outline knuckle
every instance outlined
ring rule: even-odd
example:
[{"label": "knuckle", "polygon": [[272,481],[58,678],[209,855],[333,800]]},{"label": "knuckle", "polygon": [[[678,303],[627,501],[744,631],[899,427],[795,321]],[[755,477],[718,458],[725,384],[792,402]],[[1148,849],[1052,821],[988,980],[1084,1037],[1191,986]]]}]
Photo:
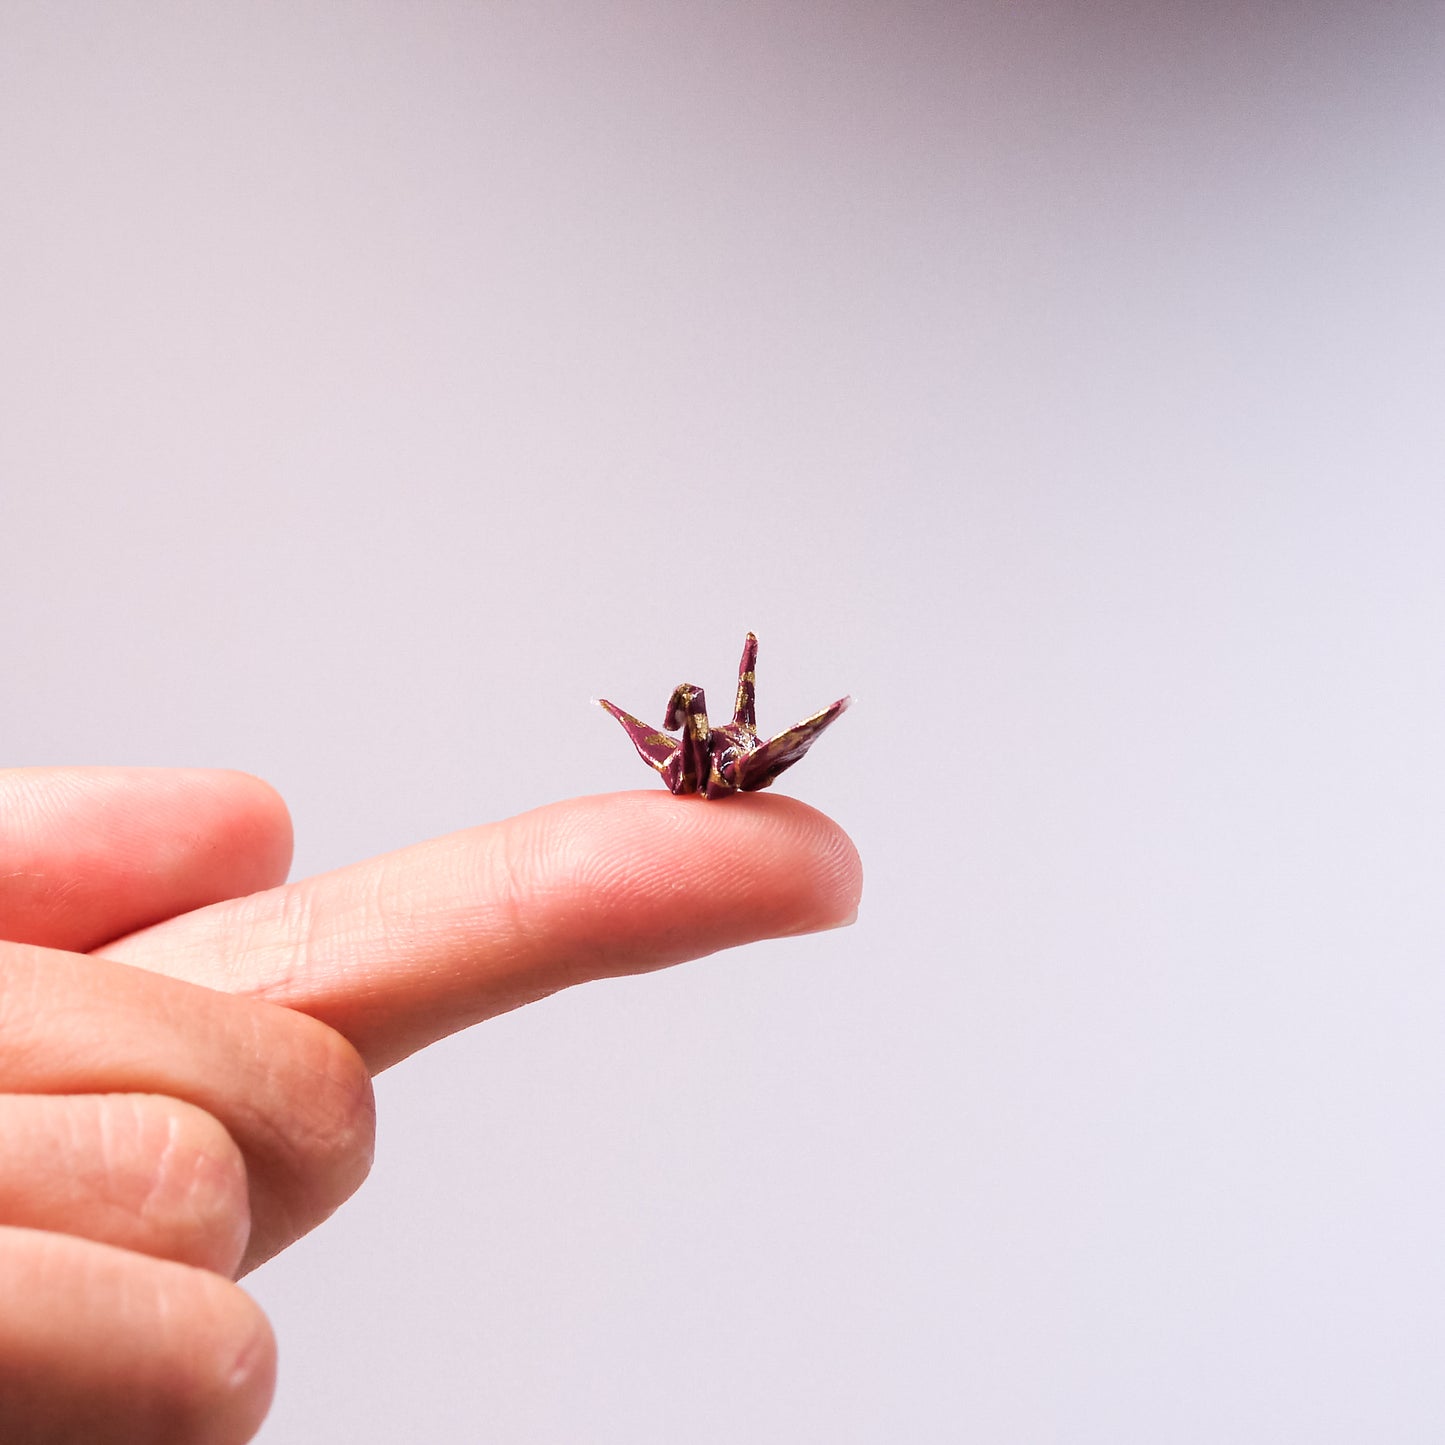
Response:
[{"label": "knuckle", "polygon": [[258,1305],[236,1285],[211,1275],[197,1275],[192,1284],[187,1336],[158,1407],[159,1441],[185,1441],[189,1445],[236,1445],[251,1438],[265,1417],[274,1393],[276,1370],[276,1342],[271,1326]]},{"label": "knuckle", "polygon": [[0,1232],[0,1294],[26,1306],[0,1312],[0,1438],[7,1442],[81,1441],[97,1445],[241,1445],[259,1430],[275,1390],[276,1346],[270,1326],[257,1304],[233,1283],[209,1271],[45,1230]]},{"label": "knuckle", "polygon": [[302,1036],[291,1063],[304,1079],[290,1123],[291,1142],[299,1155],[303,1170],[313,1180],[318,1192],[317,1205],[328,1213],[358,1188],[369,1172],[374,1154],[375,1130],[375,1104],[370,1074],[358,1051],[340,1034],[321,1022],[298,1015]]},{"label": "knuckle", "polygon": [[227,1273],[234,1268],[245,1248],[250,1228],[247,1173],[243,1154],[222,1125],[203,1109],[176,1099],[153,1095],[109,1096],[103,1122],[106,1157],[113,1162],[112,1175],[126,1178],[138,1164],[142,1176],[134,1181],[134,1212],[154,1247],[172,1259]]}]

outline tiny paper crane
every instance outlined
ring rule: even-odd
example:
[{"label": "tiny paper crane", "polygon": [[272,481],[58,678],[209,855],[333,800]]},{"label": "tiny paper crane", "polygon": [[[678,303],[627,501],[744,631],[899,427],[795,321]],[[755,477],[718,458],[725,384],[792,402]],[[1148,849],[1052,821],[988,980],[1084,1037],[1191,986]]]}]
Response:
[{"label": "tiny paper crane", "polygon": [[710,726],[702,688],[684,683],[675,688],[667,708],[662,728],[682,732],[681,738],[668,737],[608,701],[599,704],[621,723],[643,760],[659,772],[673,794],[700,792],[708,799],[767,788],[778,775],[802,758],[815,739],[847,708],[852,698],[844,697],[794,727],[764,742],[758,738],[755,723],[755,665],[758,645],[755,634],[748,633],[742,654],[734,715],[730,725]]}]

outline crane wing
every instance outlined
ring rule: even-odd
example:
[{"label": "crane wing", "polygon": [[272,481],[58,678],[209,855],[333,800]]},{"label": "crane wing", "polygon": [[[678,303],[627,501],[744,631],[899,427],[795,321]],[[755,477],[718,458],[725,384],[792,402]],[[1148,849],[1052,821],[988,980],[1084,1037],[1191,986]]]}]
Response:
[{"label": "crane wing", "polygon": [[850,705],[851,697],[844,697],[796,726],[768,740],[738,760],[735,775],[739,791],[753,791],[765,788],[782,772],[802,758],[814,741]]},{"label": "crane wing", "polygon": [[642,759],[660,773],[664,773],[679,745],[678,740],[655,728],[648,725],[605,699],[599,699],[599,705],[620,722]]}]

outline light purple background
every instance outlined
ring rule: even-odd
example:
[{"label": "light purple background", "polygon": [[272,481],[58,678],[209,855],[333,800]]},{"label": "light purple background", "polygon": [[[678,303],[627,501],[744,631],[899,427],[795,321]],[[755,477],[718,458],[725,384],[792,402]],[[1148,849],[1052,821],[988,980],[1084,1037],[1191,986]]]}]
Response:
[{"label": "light purple background", "polygon": [[1439,1441],[1445,1431],[1445,907],[1445,13],[1432,4],[76,4],[0,1],[0,561],[5,759],[238,765],[274,780],[293,805],[303,874],[574,793],[648,784],[596,694],[654,714],[684,677],[726,694],[744,630],[761,634],[760,721],[780,727],[848,690],[860,703],[784,784],[849,827],[869,869],[859,926],[571,993],[456,1038],[382,1077],[377,1170],[340,1216],[251,1281],[279,1331],[284,1371],[265,1445],[416,1440],[716,1445],[875,1442]]}]

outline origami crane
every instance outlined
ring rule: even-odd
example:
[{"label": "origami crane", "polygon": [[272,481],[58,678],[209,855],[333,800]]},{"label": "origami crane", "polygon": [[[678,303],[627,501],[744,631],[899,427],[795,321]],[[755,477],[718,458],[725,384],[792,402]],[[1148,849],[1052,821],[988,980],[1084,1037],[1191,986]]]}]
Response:
[{"label": "origami crane", "polygon": [[802,758],[814,741],[848,706],[852,698],[844,697],[794,727],[764,742],[758,738],[755,723],[755,667],[758,643],[755,634],[748,633],[742,654],[733,720],[729,725],[710,726],[702,688],[683,683],[673,690],[662,728],[682,732],[679,738],[654,729],[607,700],[599,704],[621,723],[642,759],[659,772],[673,794],[700,793],[708,799],[767,788],[779,774]]}]

